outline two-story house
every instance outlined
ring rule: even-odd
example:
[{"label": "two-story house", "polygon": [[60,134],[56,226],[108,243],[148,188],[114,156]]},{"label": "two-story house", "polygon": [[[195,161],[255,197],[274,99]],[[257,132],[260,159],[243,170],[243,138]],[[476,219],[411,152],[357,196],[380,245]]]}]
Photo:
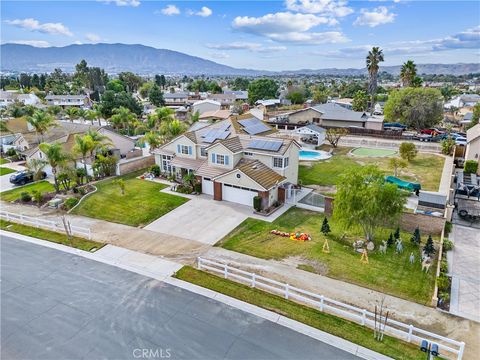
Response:
[{"label": "two-story house", "polygon": [[60,106],[64,108],[69,107],[89,108],[92,104],[90,98],[86,95],[48,95],[44,98],[47,102],[47,105],[52,106]]},{"label": "two-story house", "polygon": [[255,118],[222,120],[196,131],[187,132],[154,151],[156,162],[161,168],[162,172],[172,174],[180,178],[191,171],[197,176],[197,180],[202,183],[202,193],[212,195],[214,200],[223,200],[251,206],[256,195],[262,197],[262,206],[267,207],[278,201],[285,202],[285,189],[288,184],[297,184],[298,178],[298,162],[300,145],[294,140],[262,135],[270,133],[272,129],[262,122]]}]

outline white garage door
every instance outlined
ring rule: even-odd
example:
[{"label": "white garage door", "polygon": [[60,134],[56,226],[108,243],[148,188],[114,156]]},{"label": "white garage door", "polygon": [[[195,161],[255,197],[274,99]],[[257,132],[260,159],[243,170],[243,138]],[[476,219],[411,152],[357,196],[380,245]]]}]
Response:
[{"label": "white garage door", "polygon": [[222,189],[222,200],[238,203],[252,207],[253,207],[253,198],[258,195],[258,190],[249,190],[245,188],[234,187],[231,185],[223,184]]},{"label": "white garage door", "polygon": [[214,193],[213,181],[209,178],[202,177],[202,193],[210,195],[213,195]]}]

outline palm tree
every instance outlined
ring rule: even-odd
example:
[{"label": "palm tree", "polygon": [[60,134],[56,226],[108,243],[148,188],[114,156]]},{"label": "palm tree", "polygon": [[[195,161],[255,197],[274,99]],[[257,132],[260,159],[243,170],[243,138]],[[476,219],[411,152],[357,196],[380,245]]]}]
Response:
[{"label": "palm tree", "polygon": [[116,129],[117,128],[121,128],[126,130],[130,134],[131,127],[134,123],[136,121],[136,117],[128,108],[124,107],[121,107],[113,110],[114,114],[110,119],[110,121]]},{"label": "palm tree", "polygon": [[155,113],[148,119],[148,123],[149,128],[154,129],[159,129],[164,122],[169,122],[174,120],[174,116],[175,112],[174,110],[166,107],[161,107],[156,109]]},{"label": "palm tree", "polygon": [[401,68],[400,76],[403,86],[408,87],[412,86],[415,78],[417,74],[417,71],[415,63],[411,60],[409,60],[403,64]]},{"label": "palm tree", "polygon": [[109,138],[105,135],[104,135],[97,131],[92,129],[89,129],[86,133],[86,135],[90,137],[92,141],[92,145],[93,145],[90,151],[90,158],[93,159],[93,154],[102,148],[112,144]]},{"label": "palm tree", "polygon": [[31,158],[26,164],[26,168],[34,174],[34,180],[39,180],[41,176],[40,176],[42,171],[45,167],[47,164],[47,162],[41,159]]},{"label": "palm tree", "polygon": [[100,117],[100,114],[95,110],[87,110],[84,117],[85,119],[91,121],[92,125],[94,124],[94,121]]},{"label": "palm tree", "polygon": [[370,106],[371,110],[371,114],[373,114],[375,103],[375,97],[377,89],[377,79],[379,68],[379,63],[384,61],[383,51],[378,47],[374,47],[369,52],[366,58],[366,64],[369,75],[369,79],[368,90],[369,94],[371,97],[371,102]]},{"label": "palm tree", "polygon": [[[90,154],[94,147],[94,143],[92,138],[88,135],[82,135],[76,134],[74,138],[75,140],[75,144],[73,148],[73,151],[81,156],[84,167],[84,170],[86,174],[88,174],[87,170],[87,166],[86,164],[89,153]],[[88,178],[87,176],[87,180],[88,182]]]},{"label": "palm tree", "polygon": [[167,140],[170,139],[174,138],[183,133],[186,131],[187,127],[184,123],[180,122],[177,118],[167,122],[162,123],[160,130],[160,132]]},{"label": "palm tree", "polygon": [[55,190],[58,194],[59,190],[57,176],[57,171],[58,167],[66,163],[69,158],[67,154],[63,150],[61,143],[51,143],[53,144],[45,143],[41,143],[39,146],[40,150],[46,155],[47,161],[51,168],[54,179],[54,184]]},{"label": "palm tree", "polygon": [[78,117],[79,108],[78,110],[76,107],[68,107],[70,108],[66,108],[65,111],[66,115],[67,115],[71,122],[73,122],[73,118],[74,119]]},{"label": "palm tree", "polygon": [[151,131],[147,133],[141,139],[143,143],[148,143],[150,147],[150,150],[154,150],[158,148],[162,145],[163,142],[161,137],[159,133],[152,131]]},{"label": "palm tree", "polygon": [[55,120],[54,120],[53,116],[42,110],[38,110],[33,113],[33,115],[26,118],[27,122],[34,128],[37,135],[37,140],[40,144],[40,137],[43,142],[43,135],[47,132],[50,127],[56,126]]}]

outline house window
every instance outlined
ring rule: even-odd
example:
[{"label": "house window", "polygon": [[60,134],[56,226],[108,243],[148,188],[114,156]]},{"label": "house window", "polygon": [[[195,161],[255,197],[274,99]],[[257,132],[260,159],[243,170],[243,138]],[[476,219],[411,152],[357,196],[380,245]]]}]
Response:
[{"label": "house window", "polygon": [[273,160],[273,167],[276,168],[284,168],[288,167],[289,159],[289,158],[274,157]]},{"label": "house window", "polygon": [[189,153],[188,148],[188,146],[182,145],[181,146],[181,153],[183,154],[187,154]]},{"label": "house window", "polygon": [[229,156],[225,155],[217,154],[212,153],[211,159],[212,161],[212,163],[222,165],[228,165],[229,163]]},{"label": "house window", "polygon": [[166,155],[162,155],[162,166],[161,166],[163,171],[166,172],[171,173],[172,171],[172,167],[170,163],[172,156]]},{"label": "house window", "polygon": [[179,154],[192,155],[192,146],[189,146],[177,144],[177,153]]},{"label": "house window", "polygon": [[208,154],[205,147],[201,147],[201,156],[202,156],[206,157]]},{"label": "house window", "polygon": [[225,156],[223,155],[217,155],[216,158],[216,163],[219,164],[224,165],[225,163]]}]

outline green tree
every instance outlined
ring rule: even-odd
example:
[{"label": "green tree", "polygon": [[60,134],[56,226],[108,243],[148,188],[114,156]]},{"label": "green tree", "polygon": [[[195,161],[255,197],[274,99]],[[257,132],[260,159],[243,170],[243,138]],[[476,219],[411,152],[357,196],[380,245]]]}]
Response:
[{"label": "green tree", "polygon": [[385,119],[390,122],[397,121],[414,128],[418,131],[422,129],[432,127],[438,124],[443,118],[443,98],[441,94],[437,89],[429,88],[406,88],[399,90],[395,90],[391,92],[384,108]]},{"label": "green tree", "polygon": [[321,229],[321,231],[325,236],[329,234],[331,231],[328,221],[327,217],[325,217],[322,224]]},{"label": "green tree", "polygon": [[239,77],[238,77],[233,81],[232,88],[232,89],[237,91],[242,90],[247,90],[249,86],[250,82],[250,80],[245,78]]},{"label": "green tree", "polygon": [[155,84],[158,86],[162,89],[164,89],[166,85],[166,79],[164,75],[163,74],[161,75],[155,75]]},{"label": "green tree", "polygon": [[428,256],[435,254],[435,249],[432,237],[429,234],[429,236],[426,243],[423,248],[423,252]]},{"label": "green tree", "polygon": [[160,130],[160,134],[164,136],[166,140],[169,140],[174,138],[180,135],[186,131],[187,129],[187,125],[181,122],[177,119],[173,119],[175,120],[166,121],[161,124]]},{"label": "green tree", "polygon": [[479,123],[480,115],[480,102],[474,105],[473,112],[471,123],[470,124],[469,123],[467,128],[469,129],[478,124]]},{"label": "green tree", "polygon": [[348,129],[344,128],[330,128],[326,130],[326,138],[329,143],[335,148],[338,146],[338,142],[340,141],[342,137],[348,135]]},{"label": "green tree", "polygon": [[413,86],[413,82],[414,80],[417,75],[417,71],[415,63],[411,60],[409,60],[403,64],[401,68],[400,74],[400,78],[402,83],[404,87],[409,87]]},{"label": "green tree", "polygon": [[355,111],[367,111],[368,109],[368,95],[365,91],[361,90],[360,90],[355,93],[355,94],[353,98],[352,105],[352,109]]},{"label": "green tree", "polygon": [[275,98],[279,87],[276,81],[269,79],[258,79],[253,81],[249,84],[248,93],[248,99],[250,104],[253,105],[257,100],[264,99],[268,99]]},{"label": "green tree", "polygon": [[397,177],[398,175],[398,170],[404,168],[406,168],[408,164],[403,160],[397,157],[392,157],[389,161],[389,167],[392,168],[394,172],[394,176]]},{"label": "green tree", "polygon": [[101,124],[100,120],[100,116],[101,116],[99,112],[95,110],[87,110],[84,117],[85,119],[91,121],[92,125],[94,124],[94,121],[98,119],[99,121],[99,127]]},{"label": "green tree", "polygon": [[375,103],[375,95],[376,97],[378,79],[379,63],[384,61],[384,57],[383,52],[379,47],[374,47],[369,52],[366,58],[366,65],[369,75],[368,93],[369,93],[371,100],[371,104],[370,106],[371,110],[371,114],[373,114]]},{"label": "green tree", "polygon": [[329,93],[326,89],[322,90],[318,89],[314,91],[313,96],[313,102],[317,104],[323,104],[327,102],[328,100]]},{"label": "green tree", "polygon": [[139,91],[140,96],[144,99],[145,99],[148,97],[150,89],[153,87],[155,83],[150,82],[146,82],[140,86]]},{"label": "green tree", "polygon": [[118,79],[112,79],[107,83],[106,88],[107,90],[112,91],[116,93],[119,93],[125,91],[125,86],[123,83],[123,82]]},{"label": "green tree", "polygon": [[133,134],[132,130],[137,119],[136,115],[131,112],[128,108],[124,107],[120,107],[112,112],[115,114],[111,116],[110,121],[114,128],[119,129],[123,129],[129,134]]},{"label": "green tree", "polygon": [[132,112],[140,116],[143,112],[143,108],[132,95],[124,91],[117,93],[107,89],[103,95],[100,104],[98,108],[100,112],[104,118],[110,118],[113,114],[113,110],[120,107],[124,107],[129,109]]},{"label": "green tree", "polygon": [[163,92],[161,91],[160,87],[155,84],[152,87],[149,91],[148,95],[150,103],[156,106],[163,106],[165,105],[165,101],[163,96]]},{"label": "green tree", "polygon": [[386,226],[395,224],[398,220],[403,210],[406,200],[406,194],[395,185],[384,182],[384,174],[375,166],[369,165],[358,169],[348,169],[337,185],[337,192],[335,197],[334,216],[337,220],[348,228],[354,226],[358,226],[363,230],[366,240],[373,240],[376,229],[381,226]]},{"label": "green tree", "polygon": [[27,117],[26,121],[33,127],[37,135],[37,141],[40,143],[43,139],[44,134],[52,127],[56,125],[54,118],[46,112],[41,110],[36,110],[32,116]]},{"label": "green tree", "polygon": [[387,240],[387,246],[390,247],[394,244],[395,240],[394,242],[394,237],[392,233],[391,232]]},{"label": "green tree", "polygon": [[421,236],[420,231],[418,227],[416,227],[413,233],[411,238],[411,242],[418,246],[420,244],[421,240]]},{"label": "green tree", "polygon": [[54,186],[57,193],[59,192],[59,187],[57,177],[57,173],[58,167],[65,164],[69,158],[67,154],[63,150],[62,145],[58,143],[41,143],[38,148],[44,153],[48,163],[50,165],[54,179]]},{"label": "green tree", "polygon": [[34,180],[36,181],[41,179],[41,177],[43,170],[47,164],[47,162],[41,159],[31,158],[30,160],[26,162],[26,168],[34,174]]},{"label": "green tree", "polygon": [[400,144],[399,151],[401,158],[410,162],[411,161],[417,156],[418,151],[414,143],[408,142],[404,142]]},{"label": "green tree", "polygon": [[302,91],[296,90],[291,92],[285,97],[293,103],[291,104],[303,104],[305,101],[305,97]]},{"label": "green tree", "polygon": [[47,108],[47,112],[52,115],[55,116],[59,115],[62,111],[62,108],[60,106],[56,105],[52,105]]},{"label": "green tree", "polygon": [[417,88],[421,87],[423,83],[423,79],[421,77],[417,76],[415,76],[412,81],[412,82],[411,86]]},{"label": "green tree", "polygon": [[142,78],[139,76],[131,72],[121,72],[119,75],[119,79],[125,86],[127,91],[131,93],[137,91],[143,82]]},{"label": "green tree", "polygon": [[455,141],[453,138],[449,137],[447,139],[443,139],[441,142],[441,148],[442,154],[447,155],[452,155],[453,150],[455,146]]},{"label": "green tree", "polygon": [[75,144],[73,148],[74,153],[75,153],[81,156],[85,172],[88,174],[87,169],[87,162],[88,156],[91,152],[94,147],[94,143],[92,138],[88,135],[81,135],[77,134],[74,136]]},{"label": "green tree", "polygon": [[68,116],[69,120],[73,122],[74,119],[78,118],[79,113],[79,109],[75,107],[69,107],[65,109],[65,114]]},{"label": "green tree", "polygon": [[145,134],[141,139],[142,143],[148,143],[150,147],[150,150],[154,150],[160,147],[163,143],[162,138],[160,134],[154,131],[150,131]]},{"label": "green tree", "polygon": [[400,229],[397,225],[397,227],[394,234],[394,238],[395,240],[399,240],[400,238]]}]

